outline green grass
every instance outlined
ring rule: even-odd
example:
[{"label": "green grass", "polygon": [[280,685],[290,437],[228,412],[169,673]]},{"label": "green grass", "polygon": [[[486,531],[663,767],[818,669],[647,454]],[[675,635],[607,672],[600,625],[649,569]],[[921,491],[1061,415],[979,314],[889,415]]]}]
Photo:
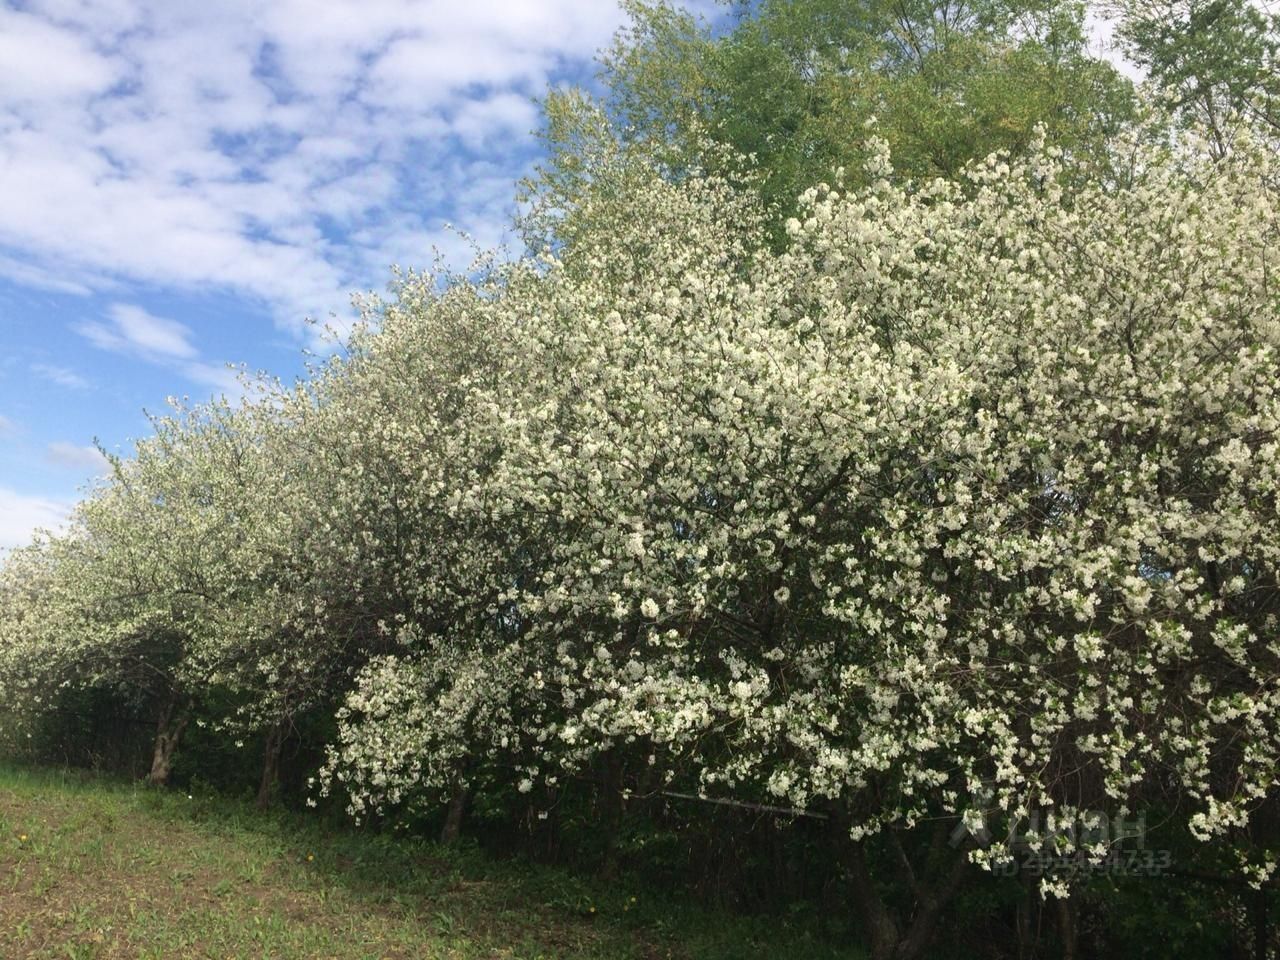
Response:
[{"label": "green grass", "polygon": [[316,819],[285,813],[264,814],[225,798],[165,792],[73,772],[25,770],[0,765],[0,958],[111,958],[184,958],[290,960],[294,958],[520,958],[598,958],[611,960],[673,958],[853,958],[861,953],[840,951],[777,918],[755,920],[699,910],[670,897],[519,861],[495,861],[472,847],[448,849],[420,841],[328,826]]}]

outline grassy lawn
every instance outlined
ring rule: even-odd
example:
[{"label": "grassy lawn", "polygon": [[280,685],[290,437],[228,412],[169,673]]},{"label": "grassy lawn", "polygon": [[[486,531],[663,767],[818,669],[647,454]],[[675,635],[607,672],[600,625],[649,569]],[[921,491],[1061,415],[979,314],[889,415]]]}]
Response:
[{"label": "grassy lawn", "polygon": [[237,801],[154,790],[74,773],[0,768],[0,958],[21,958],[343,958],[775,958],[855,957],[814,941],[777,918],[757,921],[698,910],[661,895],[517,861],[496,861],[470,847],[452,851],[427,843],[332,827],[294,814],[261,815]]}]

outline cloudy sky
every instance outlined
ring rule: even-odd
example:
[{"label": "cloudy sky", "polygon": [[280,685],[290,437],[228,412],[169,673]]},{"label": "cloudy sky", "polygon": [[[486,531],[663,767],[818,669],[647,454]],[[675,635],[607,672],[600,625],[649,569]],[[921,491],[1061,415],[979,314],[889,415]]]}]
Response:
[{"label": "cloudy sky", "polygon": [[[302,349],[315,339],[307,319],[349,318],[351,292],[384,289],[392,266],[427,267],[437,247],[462,266],[466,249],[449,222],[486,247],[501,243],[513,209],[513,184],[536,160],[537,99],[553,84],[591,82],[593,56],[623,21],[613,0],[11,0],[0,0],[0,550],[25,540],[35,525],[55,525],[103,463],[92,443],[123,452],[148,429],[143,410],[162,410],[168,395],[201,398],[236,387],[229,363],[290,378],[302,370]],[[685,5],[715,10],[713,0],[695,0]]]},{"label": "cloudy sky", "polygon": [[350,292],[384,288],[392,265],[427,266],[435,246],[462,259],[464,246],[444,225],[451,222],[486,246],[501,242],[512,211],[513,183],[536,158],[537,98],[552,84],[589,81],[592,57],[622,22],[611,0],[323,0],[0,0],[0,548],[24,540],[34,525],[56,523],[81,486],[102,468],[94,438],[115,450],[147,431],[143,409],[160,410],[169,394],[202,397],[234,385],[228,362],[291,377],[312,334],[306,318],[350,317]]}]

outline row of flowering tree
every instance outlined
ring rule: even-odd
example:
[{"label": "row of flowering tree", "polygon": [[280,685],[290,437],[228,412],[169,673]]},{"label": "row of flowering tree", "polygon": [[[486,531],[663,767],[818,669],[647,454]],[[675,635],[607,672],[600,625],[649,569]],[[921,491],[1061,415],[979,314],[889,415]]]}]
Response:
[{"label": "row of flowering tree", "polygon": [[[951,180],[902,183],[874,137],[855,190],[836,179],[805,192],[780,244],[769,240],[772,212],[725,173],[664,177],[636,152],[603,150],[562,226],[559,246],[527,261],[483,264],[466,277],[403,275],[342,353],[294,387],[260,383],[247,402],[178,409],[82,504],[67,530],[14,553],[0,572],[0,699],[15,724],[56,706],[67,688],[107,687],[155,708],[154,781],[165,781],[194,705],[220,694],[219,736],[267,730],[260,797],[271,799],[281,741],[301,711],[328,710],[338,723],[314,790],[343,797],[356,818],[453,803],[452,828],[470,787],[499,784],[533,795],[599,771],[620,815],[629,796],[665,789],[822,815],[830,824],[873,957],[919,957],[958,885],[1016,854],[988,825],[1038,818],[1029,843],[1099,861],[1109,852],[1096,816],[1127,819],[1158,803],[1202,842],[1224,844],[1254,884],[1273,876],[1276,844],[1256,828],[1258,811],[1277,802],[1280,718],[1280,168],[1271,149],[1244,136],[1223,156],[1186,137],[1118,144],[1106,179],[1064,175],[1061,153],[1039,141],[1023,155],[996,154]],[[1045,892],[1067,896],[1075,876],[1068,869],[1043,878]],[[885,868],[903,895],[885,896]]]}]

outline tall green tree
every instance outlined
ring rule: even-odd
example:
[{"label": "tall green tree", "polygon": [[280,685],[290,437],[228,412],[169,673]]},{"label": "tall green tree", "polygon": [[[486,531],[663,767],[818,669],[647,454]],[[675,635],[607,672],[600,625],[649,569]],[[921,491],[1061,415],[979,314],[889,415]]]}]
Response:
[{"label": "tall green tree", "polygon": [[[866,128],[872,121],[893,152],[896,176],[906,179],[954,177],[967,162],[1002,149],[1021,150],[1041,125],[1072,162],[1093,170],[1106,161],[1108,140],[1135,114],[1132,84],[1088,52],[1084,4],[1059,0],[872,0],[768,0],[734,4],[722,33],[691,13],[661,0],[632,0],[626,5],[633,19],[601,58],[602,110],[621,143],[647,142],[675,176],[718,163],[706,150],[708,138],[757,163],[761,196],[776,209],[775,242],[800,193],[817,182],[829,182],[840,167],[856,182],[864,163]],[[580,194],[584,150],[601,143],[600,116],[589,113],[581,96],[570,92],[549,98],[545,136],[553,156],[532,191],[569,198]]]},{"label": "tall green tree", "polygon": [[1240,124],[1248,124],[1272,138],[1280,137],[1280,17],[1252,0],[1121,0],[1119,33],[1128,54],[1169,95],[1173,109],[1185,122],[1204,128],[1219,155],[1227,150]]}]

